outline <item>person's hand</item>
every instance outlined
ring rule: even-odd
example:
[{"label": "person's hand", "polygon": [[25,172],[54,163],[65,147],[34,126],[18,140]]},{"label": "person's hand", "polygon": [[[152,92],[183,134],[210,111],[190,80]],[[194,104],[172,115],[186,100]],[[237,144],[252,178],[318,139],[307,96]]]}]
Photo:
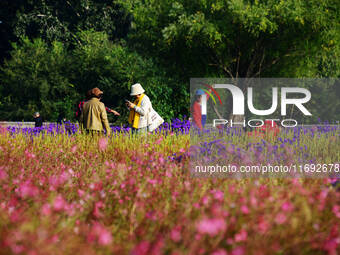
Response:
[{"label": "person's hand", "polygon": [[110,111],[116,116],[120,116],[120,115],[117,111],[113,110]]},{"label": "person's hand", "polygon": [[136,105],[135,104],[131,102],[127,102],[127,106],[131,109],[133,109]]}]

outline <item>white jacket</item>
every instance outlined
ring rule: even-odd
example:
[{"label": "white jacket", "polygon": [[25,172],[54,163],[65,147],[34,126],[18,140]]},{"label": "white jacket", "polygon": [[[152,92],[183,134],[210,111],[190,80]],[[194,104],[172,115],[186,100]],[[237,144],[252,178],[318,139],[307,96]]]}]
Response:
[{"label": "white jacket", "polygon": [[152,108],[152,105],[150,100],[148,96],[146,95],[144,95],[140,107],[136,106],[134,109],[136,112],[140,114],[139,122],[138,124],[138,128],[143,128],[148,126],[148,116]]}]

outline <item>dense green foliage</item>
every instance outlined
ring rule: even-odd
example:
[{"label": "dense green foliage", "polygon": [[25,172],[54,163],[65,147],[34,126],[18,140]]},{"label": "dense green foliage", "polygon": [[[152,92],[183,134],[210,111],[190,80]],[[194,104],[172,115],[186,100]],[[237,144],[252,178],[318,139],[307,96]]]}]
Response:
[{"label": "dense green foliage", "polygon": [[[74,119],[75,103],[84,99],[85,92],[95,86],[99,87],[105,92],[103,101],[107,105],[121,111],[122,115],[118,121],[124,123],[128,112],[124,104],[124,98],[130,99],[129,88],[132,84],[138,82],[142,83],[151,99],[154,107],[167,119],[186,110],[179,108],[186,103],[173,105],[173,95],[181,89],[174,80],[166,76],[165,72],[161,69],[150,59],[144,58],[120,44],[115,44],[108,40],[107,36],[104,32],[84,31],[78,33],[77,37],[80,43],[75,44],[72,50],[66,50],[61,42],[55,41],[50,46],[40,39],[31,40],[24,38],[20,43],[20,47],[14,43],[11,61],[5,62],[1,78],[2,82],[7,85],[2,92],[1,107],[1,115],[5,119],[31,119],[32,112],[40,110],[47,119],[56,120],[60,112],[64,112],[68,119]],[[182,93],[187,97],[184,85],[183,86]]]},{"label": "dense green foliage", "polygon": [[[0,115],[2,120],[31,120],[32,111],[40,110],[47,120],[55,120],[59,112],[64,111],[69,119],[74,119],[75,105],[89,88],[97,86],[104,90],[105,94],[104,102],[109,106],[116,108],[124,114],[119,118],[110,119],[118,123],[125,123],[127,112],[123,104],[123,99],[128,96],[129,87],[136,82],[140,82],[146,89],[155,107],[166,119],[188,114],[189,104],[189,78],[196,77],[299,77],[340,77],[340,3],[336,0],[282,1],[270,0],[263,1],[243,0],[200,0],[196,1],[122,0],[40,1],[15,1],[4,1],[9,7],[1,10],[2,16],[6,16],[2,25],[8,27],[4,31],[10,32],[6,40],[17,41],[1,68],[0,93]],[[337,83],[329,88],[309,88],[323,91],[323,96],[312,97],[313,111],[317,111],[319,105],[325,105],[328,100],[327,91],[339,91]],[[326,109],[320,118],[325,119],[334,119],[340,106],[337,94],[332,94],[332,111]],[[247,87],[247,83],[239,84],[243,88]]]},{"label": "dense green foliage", "polygon": [[[208,75],[215,76],[219,74],[225,77],[257,77],[261,76],[278,77],[312,77],[325,75],[330,76],[339,75],[339,59],[329,57],[339,57],[339,4],[338,0],[330,1],[296,1],[292,0],[280,1],[274,0],[260,1],[238,0],[219,0],[209,1],[205,0],[193,1],[164,1],[150,0],[141,5],[141,1],[131,0],[121,2],[133,15],[135,29],[130,32],[134,45],[148,49],[152,53],[155,47],[160,48],[157,52],[163,60],[170,61],[178,64],[181,68],[175,67],[176,71],[183,70],[183,75],[187,77]],[[332,63],[326,68],[325,58]]]}]

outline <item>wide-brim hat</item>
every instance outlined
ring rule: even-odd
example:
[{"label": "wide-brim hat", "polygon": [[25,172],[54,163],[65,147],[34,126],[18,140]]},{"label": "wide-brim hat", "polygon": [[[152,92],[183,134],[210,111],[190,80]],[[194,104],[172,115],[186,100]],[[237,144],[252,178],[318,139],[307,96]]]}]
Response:
[{"label": "wide-brim hat", "polygon": [[143,94],[145,91],[141,85],[142,84],[137,83],[131,86],[131,91],[130,96],[135,96],[141,94]]},{"label": "wide-brim hat", "polygon": [[92,95],[98,97],[103,94],[103,90],[102,92],[98,87],[96,87],[92,89],[91,92]]}]

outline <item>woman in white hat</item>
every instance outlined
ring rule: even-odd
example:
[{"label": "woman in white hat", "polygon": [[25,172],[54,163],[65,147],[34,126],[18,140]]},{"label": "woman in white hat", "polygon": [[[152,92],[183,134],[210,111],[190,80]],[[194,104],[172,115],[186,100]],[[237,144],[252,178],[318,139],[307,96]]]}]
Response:
[{"label": "woman in white hat", "polygon": [[129,122],[132,128],[132,132],[134,133],[141,134],[139,133],[145,134],[147,133],[148,117],[148,115],[151,109],[152,109],[152,105],[150,100],[148,96],[144,94],[145,91],[139,83],[135,84],[131,86],[131,91],[130,95],[135,97],[135,99],[133,103],[129,101],[128,100],[126,104],[130,109]]}]

